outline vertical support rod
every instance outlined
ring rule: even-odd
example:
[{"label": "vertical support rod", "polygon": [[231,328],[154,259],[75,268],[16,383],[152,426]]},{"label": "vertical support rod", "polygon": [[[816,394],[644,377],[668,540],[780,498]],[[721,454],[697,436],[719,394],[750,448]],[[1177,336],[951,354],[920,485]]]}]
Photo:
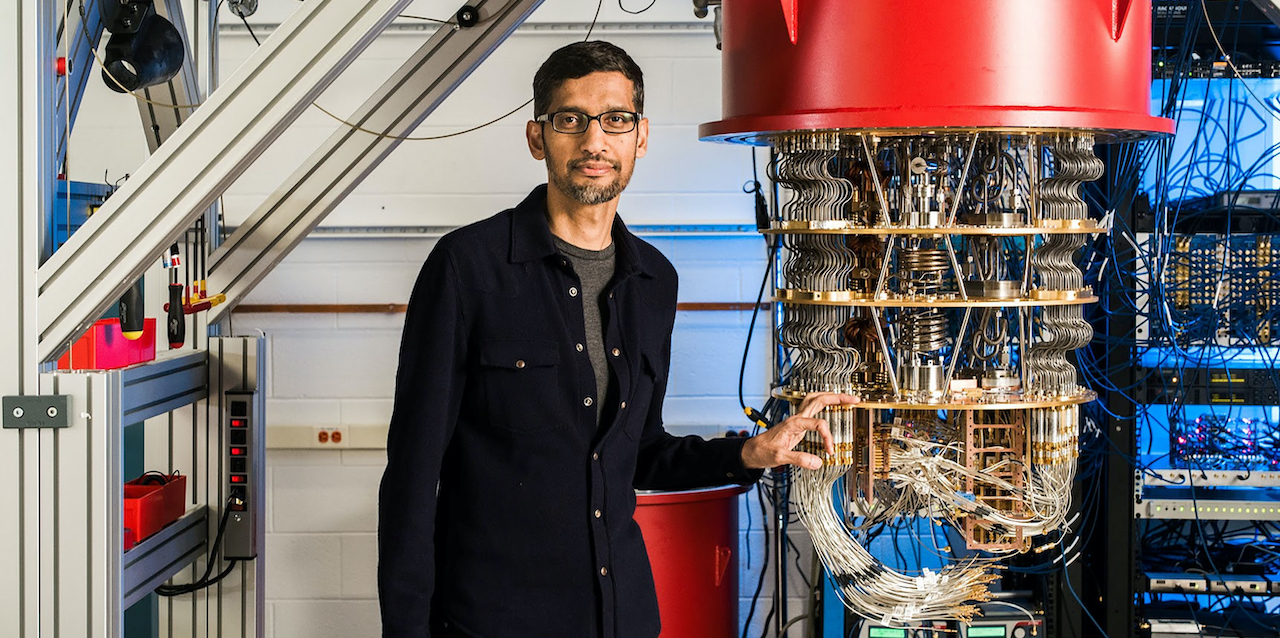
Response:
[{"label": "vertical support rod", "polygon": [[880,324],[880,315],[877,307],[869,307],[872,318],[873,324],[876,331],[878,342],[884,356],[886,364],[889,368],[888,375],[894,395],[895,400],[900,394],[899,384],[897,378],[898,369],[895,363],[883,330]]},{"label": "vertical support rod", "polygon": [[967,178],[980,134],[975,131],[965,161],[951,209],[945,225],[949,227],[954,225],[956,217],[966,183]]},{"label": "vertical support rod", "polygon": [[786,560],[787,546],[787,519],[789,500],[790,469],[786,466],[773,469],[774,483],[774,517],[773,521],[774,533],[775,582],[774,597],[775,602],[774,631],[775,638],[785,638],[784,627],[787,620],[787,564]]},{"label": "vertical support rod", "polygon": [[[0,395],[39,394],[38,317],[36,313],[38,284],[35,273],[45,252],[52,250],[52,238],[45,230],[54,198],[54,158],[55,10],[59,3],[39,0],[11,0],[0,3],[0,84],[7,88],[0,97],[0,192],[7,202],[0,206],[0,296],[5,302],[0,308]],[[43,503],[40,462],[52,445],[53,437],[47,433],[0,429],[0,510],[0,537],[6,541],[0,549],[0,635],[18,638],[35,638],[54,621],[40,616],[53,600],[42,600],[42,593],[50,589],[51,566],[41,561],[49,554],[42,550],[42,507],[51,508],[53,503]]]},{"label": "vertical support rod", "polygon": [[[1106,397],[1109,412],[1116,416],[1106,419],[1105,430],[1112,453],[1105,455],[1105,521],[1108,531],[1104,536],[1101,556],[1095,555],[1091,564],[1100,565],[1104,571],[1099,595],[1108,603],[1095,610],[1094,617],[1106,616],[1102,621],[1108,635],[1113,637],[1130,636],[1136,632],[1133,598],[1137,590],[1138,524],[1134,517],[1134,474],[1128,460],[1136,455],[1137,444],[1134,423],[1134,404],[1119,391],[1109,390]],[[1138,176],[1135,170],[1132,175],[1119,175],[1107,180],[1110,206],[1114,207],[1116,219],[1125,220],[1120,228],[1133,228],[1136,221],[1132,204]],[[1132,361],[1135,354],[1129,348],[1111,348],[1105,349],[1107,369],[1111,371],[1111,388],[1132,388],[1135,371]],[[1135,282],[1131,274],[1116,267],[1116,279],[1105,287],[1108,308],[1124,307],[1128,291],[1134,290]],[[1134,334],[1136,320],[1128,313],[1110,313],[1103,316],[1106,334],[1121,337]],[[1134,262],[1136,247],[1126,241],[1114,242],[1117,264]],[[1110,145],[1104,155],[1109,169],[1113,169],[1126,149],[1123,145]],[[1085,600],[1097,599],[1086,594]],[[1072,579],[1080,577],[1072,572]]]},{"label": "vertical support rod", "polygon": [[965,287],[965,283],[964,276],[959,265],[951,235],[944,235],[944,241],[947,249],[949,260],[957,281],[959,295],[961,299],[967,301],[968,297]]},{"label": "vertical support rod", "polygon": [[893,225],[892,220],[888,219],[889,211],[886,197],[883,191],[875,165],[875,157],[867,140],[866,133],[859,136],[868,163],[868,167],[871,173],[873,184],[883,217],[888,225]]},{"label": "vertical support rod", "polygon": [[951,383],[954,377],[955,368],[960,357],[960,352],[963,346],[966,333],[971,318],[972,308],[966,307],[964,313],[961,325],[951,355],[947,370],[946,381],[942,390],[949,396],[950,394]]}]

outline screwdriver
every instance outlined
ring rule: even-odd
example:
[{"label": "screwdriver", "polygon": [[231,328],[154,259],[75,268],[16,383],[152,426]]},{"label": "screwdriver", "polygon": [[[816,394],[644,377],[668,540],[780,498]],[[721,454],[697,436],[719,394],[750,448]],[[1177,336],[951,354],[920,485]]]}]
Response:
[{"label": "screwdriver", "polygon": [[183,311],[183,298],[184,286],[179,283],[173,283],[168,285],[169,301],[166,305],[167,313],[167,335],[171,349],[181,349],[185,342],[185,317]]},{"label": "screwdriver", "polygon": [[143,283],[140,277],[131,287],[127,289],[118,302],[118,310],[120,326],[124,337],[129,340],[135,340],[141,337],[144,331],[145,317],[143,293],[142,287]]},{"label": "screwdriver", "polygon": [[178,244],[172,244],[168,255],[163,258],[163,264],[170,272],[170,282],[168,286],[169,302],[165,308],[167,312],[167,336],[171,349],[181,349],[185,342],[185,318],[182,310],[184,286],[177,282],[177,270],[181,265],[181,258]]}]

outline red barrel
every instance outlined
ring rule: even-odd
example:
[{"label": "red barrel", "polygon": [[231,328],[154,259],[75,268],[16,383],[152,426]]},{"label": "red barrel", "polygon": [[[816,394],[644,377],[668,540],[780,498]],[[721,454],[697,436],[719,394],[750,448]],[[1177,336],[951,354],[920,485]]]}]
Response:
[{"label": "red barrel", "polygon": [[1172,133],[1172,120],[1150,116],[1151,0],[783,0],[796,11],[791,21],[778,0],[735,0],[723,6],[723,120],[701,126],[703,139],[751,141],[758,133],[812,129],[1059,128]]},{"label": "red barrel", "polygon": [[653,569],[662,626],[661,638],[730,638],[738,635],[738,496],[749,490],[750,486],[730,486],[678,492],[638,492],[635,518],[642,530]]}]

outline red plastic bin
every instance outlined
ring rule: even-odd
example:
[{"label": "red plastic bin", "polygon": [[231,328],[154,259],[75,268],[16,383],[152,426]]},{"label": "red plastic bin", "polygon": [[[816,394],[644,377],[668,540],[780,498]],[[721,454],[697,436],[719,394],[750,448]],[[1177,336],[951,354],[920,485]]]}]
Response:
[{"label": "red plastic bin", "polygon": [[184,515],[186,503],[186,477],[182,475],[173,475],[162,477],[168,482],[162,483],[157,482],[161,477],[154,474],[149,474],[127,482],[123,486],[124,493],[123,508],[124,548],[126,551]]},{"label": "red plastic bin", "polygon": [[135,340],[125,339],[117,318],[100,319],[84,333],[59,360],[57,369],[94,370],[106,370],[120,368],[135,364],[154,360],[156,355],[155,337],[156,333],[156,320],[152,318],[145,318],[143,335]]},{"label": "red plastic bin", "polygon": [[739,635],[738,620],[739,595],[738,584],[738,496],[751,488],[736,485],[678,492],[638,492],[635,519],[642,530],[652,567],[662,627],[661,638],[734,638]]}]

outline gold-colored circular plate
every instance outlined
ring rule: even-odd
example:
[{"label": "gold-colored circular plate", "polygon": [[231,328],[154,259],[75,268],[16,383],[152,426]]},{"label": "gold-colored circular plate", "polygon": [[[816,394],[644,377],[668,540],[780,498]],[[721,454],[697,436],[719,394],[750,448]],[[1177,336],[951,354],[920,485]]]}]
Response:
[{"label": "gold-colored circular plate", "polygon": [[[1077,394],[1057,397],[1032,396],[1013,401],[989,402],[978,400],[953,400],[932,402],[912,401],[899,401],[876,399],[865,399],[858,403],[840,407],[845,409],[896,410],[1010,410],[1060,407],[1084,404],[1094,400],[1098,397],[1094,391],[1084,390]],[[794,403],[800,403],[808,393],[789,391],[783,388],[775,388],[772,396]]]},{"label": "gold-colored circular plate", "polygon": [[791,289],[777,289],[773,298],[774,302],[814,305],[830,305],[860,307],[881,307],[896,308],[919,307],[959,308],[972,307],[986,308],[999,307],[1030,307],[1091,304],[1098,300],[1090,288],[1079,290],[1033,290],[1030,297],[1020,298],[997,299],[973,297],[962,299],[957,293],[927,297],[906,297],[895,295],[884,295],[877,297],[851,291],[810,291]]},{"label": "gold-colored circular plate", "polygon": [[1041,220],[1037,225],[1008,227],[961,225],[930,227],[864,226],[841,220],[815,221],[789,221],[775,222],[771,228],[761,231],[766,234],[827,234],[850,235],[903,235],[926,236],[965,235],[992,236],[1032,236],[1066,234],[1090,234],[1108,231],[1098,226],[1095,219],[1081,220]]}]

